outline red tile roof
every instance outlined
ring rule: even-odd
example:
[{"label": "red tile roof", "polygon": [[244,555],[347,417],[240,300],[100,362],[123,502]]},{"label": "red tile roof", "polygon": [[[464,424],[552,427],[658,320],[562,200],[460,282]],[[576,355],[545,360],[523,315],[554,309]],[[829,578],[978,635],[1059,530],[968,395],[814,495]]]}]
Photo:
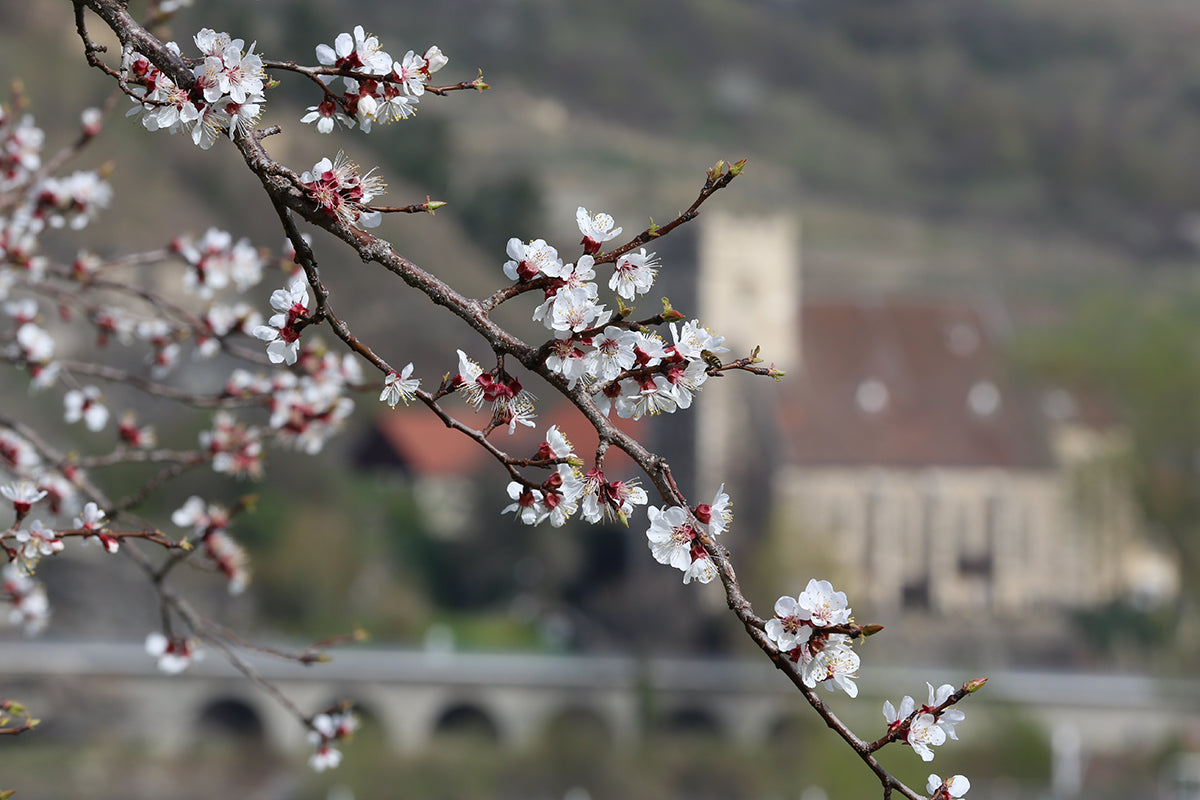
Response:
[{"label": "red tile roof", "polygon": [[801,313],[803,361],[795,391],[780,405],[780,427],[788,434],[792,462],[809,465],[956,466],[1038,467],[1052,465],[1046,430],[1033,393],[1008,374],[997,344],[996,327],[979,306],[966,303],[850,300],[805,302]]}]

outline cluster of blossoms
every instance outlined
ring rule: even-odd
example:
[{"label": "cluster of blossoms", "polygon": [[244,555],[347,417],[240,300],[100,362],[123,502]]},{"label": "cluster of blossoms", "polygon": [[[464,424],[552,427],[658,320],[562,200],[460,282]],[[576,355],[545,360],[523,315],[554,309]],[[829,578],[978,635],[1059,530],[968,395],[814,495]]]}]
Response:
[{"label": "cluster of blossoms", "polygon": [[[16,484],[27,483],[35,487],[37,491],[46,491],[45,500],[52,515],[70,515],[81,507],[75,481],[85,477],[78,467],[67,465],[61,470],[46,465],[34,447],[25,439],[14,431],[0,429],[0,469],[15,476]],[[18,508],[17,498],[9,497]]]},{"label": "cluster of blossoms", "polygon": [[67,226],[74,230],[80,230],[90,223],[100,211],[108,206],[111,199],[111,186],[94,171],[78,171],[64,177],[48,177],[39,184],[30,211],[35,226],[45,223],[55,228]]},{"label": "cluster of blossoms", "polygon": [[178,637],[169,638],[161,633],[153,632],[147,635],[145,642],[145,648],[148,654],[156,658],[158,668],[163,672],[169,674],[177,674],[185,670],[195,661],[203,660],[204,652],[197,649],[197,643],[195,639]]},{"label": "cluster of blossoms", "polygon": [[440,69],[449,61],[437,46],[432,46],[421,56],[410,50],[401,61],[395,61],[381,47],[377,37],[366,34],[362,26],[356,26],[351,33],[339,33],[332,46],[321,44],[316,47],[316,57],[322,65],[339,71],[344,87],[343,93],[338,95],[329,88],[335,76],[321,75],[320,80],[326,85],[326,96],[319,105],[309,107],[300,122],[315,123],[319,133],[331,133],[335,127],[335,121],[347,127],[359,126],[364,132],[370,132],[373,123],[385,124],[412,116],[432,74]]},{"label": "cluster of blossoms", "polygon": [[[9,275],[9,281],[0,283],[10,289],[14,286],[58,296],[61,310],[63,284],[75,289],[68,299],[84,311],[84,316],[96,329],[96,347],[104,348],[114,339],[127,346],[137,340],[152,348],[146,359],[154,378],[163,378],[177,365],[183,351],[181,343],[190,338],[196,342],[193,354],[195,358],[211,358],[222,350],[224,340],[235,332],[246,336],[262,322],[259,313],[245,303],[224,304],[212,302],[213,293],[232,284],[240,292],[260,282],[266,259],[243,239],[234,243],[230,234],[212,228],[198,241],[182,236],[171,243],[170,250],[188,266],[182,286],[186,292],[198,296],[205,306],[195,317],[173,322],[161,316],[136,316],[124,306],[89,300],[85,295],[87,286],[104,264],[95,257],[83,252],[74,260],[69,272],[41,270],[37,273],[15,273],[0,266],[0,276]],[[6,354],[29,372],[34,390],[53,386],[60,376],[60,367],[56,360],[56,337],[42,319],[36,300],[28,297],[6,303],[4,308],[16,327]],[[83,387],[68,393],[64,400],[67,422],[83,421],[94,432],[105,428],[109,417],[97,387]]]},{"label": "cluster of blossoms", "polygon": [[20,529],[13,535],[16,545],[13,551],[16,555],[16,564],[24,571],[29,574],[33,573],[38,562],[42,556],[49,556],[61,551],[65,545],[54,530],[46,528],[42,520],[34,519],[26,528]]},{"label": "cluster of blossoms", "polygon": [[[608,214],[591,214],[581,206],[576,213],[585,253],[573,264],[564,263],[555,248],[539,239],[526,244],[515,238],[508,241],[504,274],[520,284],[541,278],[545,283],[543,302],[535,308],[532,319],[542,322],[555,336],[545,365],[565,378],[572,389],[582,380],[604,414],[616,408],[618,416],[632,418],[689,408],[697,391],[704,384],[717,353],[728,352],[723,337],[713,335],[695,319],[677,327],[678,315],[670,323],[673,341],[669,344],[656,334],[637,325],[614,321],[613,311],[600,303],[593,254],[622,231]],[[632,301],[650,290],[660,265],[655,255],[643,249],[617,257],[608,286],[623,301]]]},{"label": "cluster of blossoms", "polygon": [[798,597],[782,596],[775,602],[775,617],[766,622],[765,632],[778,649],[799,665],[803,682],[811,688],[822,682],[831,690],[836,685],[852,697],[857,696],[857,686],[853,680],[861,661],[851,647],[851,639],[847,634],[829,631],[834,627],[851,623],[851,613],[845,594],[834,590],[829,581],[812,579]]},{"label": "cluster of blossoms", "polygon": [[179,256],[189,268],[185,273],[183,288],[205,300],[211,299],[215,292],[226,288],[232,283],[239,292],[244,292],[258,284],[262,279],[264,260],[261,253],[244,238],[234,242],[230,233],[210,227],[200,239],[190,236],[179,236],[170,243],[170,250]]},{"label": "cluster of blossoms", "polygon": [[[776,601],[774,617],[765,623],[764,631],[768,639],[797,666],[803,683],[811,689],[822,683],[829,689],[840,688],[850,697],[857,697],[858,689],[854,681],[861,662],[851,647],[852,635],[871,634],[871,629],[854,626],[845,593],[834,590],[829,581],[812,579],[797,597],[783,596]],[[930,683],[927,703],[919,708],[911,696],[904,696],[897,709],[889,700],[883,703],[883,715],[887,724],[887,735],[879,744],[892,740],[906,742],[925,762],[934,759],[933,747],[943,744],[947,738],[956,739],[955,726],[964,720],[964,712],[952,707],[962,696],[981,687],[987,679],[979,679],[964,686],[961,693],[947,683],[936,688]],[[933,800],[949,800],[961,797],[971,785],[964,776],[955,776],[944,781],[932,774],[927,785]]]},{"label": "cluster of blossoms", "polygon": [[213,470],[218,473],[259,478],[263,472],[264,451],[261,430],[256,426],[252,426],[240,421],[227,411],[221,411],[214,415],[213,427],[200,433],[199,442],[210,458]]},{"label": "cluster of blossoms", "polygon": [[508,426],[510,434],[514,433],[518,424],[533,427],[535,396],[523,388],[518,378],[505,372],[499,365],[492,371],[485,372],[478,363],[468,357],[462,350],[458,350],[459,361],[458,370],[444,382],[443,389],[460,393],[468,403],[478,410],[487,404],[491,410],[494,424]]},{"label": "cluster of blossoms", "polygon": [[[15,117],[0,106],[0,192],[8,196],[9,204],[0,216],[0,299],[4,299],[14,282],[20,277],[41,278],[48,260],[38,252],[38,237],[47,227],[81,229],[91,222],[111,202],[112,188],[98,171],[78,171],[66,176],[40,176],[45,138],[31,116]],[[81,124],[85,139],[95,134],[95,121],[100,114],[95,108],[83,113]]]},{"label": "cluster of blossoms", "polygon": [[646,505],[649,497],[636,478],[629,481],[607,479],[602,470],[593,468],[584,475],[584,493],[582,505],[582,518],[590,523],[615,520],[626,526],[635,505]]},{"label": "cluster of blossoms", "polygon": [[27,574],[15,562],[9,562],[0,569],[0,597],[10,605],[8,620],[9,624],[22,626],[26,634],[33,635],[42,632],[49,620],[50,609],[44,585]]},{"label": "cluster of blossoms", "polygon": [[229,593],[235,595],[245,590],[250,578],[249,559],[244,549],[227,532],[231,517],[227,509],[215,504],[209,504],[197,496],[191,496],[171,517],[173,524],[183,528],[192,528],[194,534],[200,541],[202,549],[220,571],[226,576]]},{"label": "cluster of blossoms", "polygon": [[246,399],[259,398],[271,412],[266,430],[239,422],[230,414],[218,412],[214,429],[203,434],[201,442],[214,456],[213,469],[219,472],[257,476],[262,472],[263,443],[268,430],[274,439],[310,455],[318,454],[330,438],[338,432],[356,406],[348,393],[363,386],[362,368],[353,353],[338,355],[326,349],[318,341],[305,348],[296,348],[296,370],[277,370],[271,373],[253,373],[239,369],[232,373],[224,388],[227,396]]},{"label": "cluster of blossoms", "polygon": [[719,574],[705,545],[704,537],[714,537],[724,532],[732,520],[731,500],[721,484],[711,504],[701,504],[690,510],[677,506],[659,508],[651,506],[646,512],[651,523],[647,533],[649,547],[656,562],[680,569],[684,574],[683,580],[685,584],[695,580],[701,583],[708,583]]},{"label": "cluster of blossoms", "polygon": [[37,304],[31,297],[5,303],[4,310],[13,320],[15,328],[7,353],[10,359],[23,366],[30,375],[33,388],[40,389],[50,386],[58,379],[59,365],[53,361],[57,347],[54,337],[40,323]]},{"label": "cluster of blossoms", "polygon": [[314,715],[310,723],[309,740],[315,748],[313,755],[309,759],[309,767],[319,772],[336,767],[341,763],[342,753],[335,747],[336,743],[351,736],[358,727],[358,719],[349,709],[339,708]]},{"label": "cluster of blossoms", "polygon": [[555,426],[550,426],[535,458],[558,462],[551,475],[537,489],[515,481],[508,484],[508,495],[515,501],[503,509],[501,513],[515,512],[517,519],[528,525],[534,525],[548,519],[553,526],[560,527],[578,510],[580,500],[585,493],[586,485],[579,475],[577,467],[581,462],[573,452],[570,443]]},{"label": "cluster of blossoms", "polygon": [[[228,300],[226,293],[244,293],[260,283],[271,259],[246,241],[216,229],[174,239],[164,251],[108,261],[85,251],[63,264],[39,253],[41,236],[51,228],[83,228],[110,200],[109,186],[94,172],[58,177],[42,175],[44,136],[29,116],[17,118],[0,109],[0,178],[8,203],[0,220],[0,299],[6,325],[0,328],[0,358],[28,374],[33,391],[62,385],[62,420],[98,434],[111,429],[122,447],[144,450],[158,446],[154,428],[139,423],[136,412],[112,407],[114,393],[78,378],[65,351],[81,338],[65,326],[82,321],[93,329],[95,346],[143,344],[150,378],[163,379],[189,351],[194,358],[242,354],[232,337],[249,337],[264,324],[262,314],[240,299]],[[265,444],[278,441],[315,454],[353,410],[349,392],[361,388],[362,372],[353,354],[334,355],[316,343],[301,349],[298,335],[268,351],[292,368],[260,373],[233,371],[215,404],[267,409],[270,421],[260,426],[235,417],[230,409],[218,410],[210,427],[200,433],[200,446],[218,472],[257,477],[262,471]],[[50,616],[47,594],[33,575],[41,559],[63,552],[70,537],[97,541],[109,553],[119,549],[122,534],[111,533],[105,512],[78,491],[91,480],[73,461],[48,465],[37,447],[14,429],[0,426],[0,482],[0,492],[17,510],[17,521],[0,535],[7,558],[0,600],[8,605],[10,621],[36,633]],[[254,117],[252,106],[261,101],[261,60],[241,53],[241,43],[207,30],[196,37],[206,56],[196,68],[197,85],[187,93],[179,92],[169,79],[136,53],[127,64],[130,87],[141,96],[140,108],[145,126],[185,130],[206,147],[216,127],[232,128]],[[231,593],[243,590],[249,578],[246,553],[219,523],[209,520],[199,534],[198,549],[226,577]],[[128,271],[171,259],[182,263],[181,300],[146,289]],[[344,203],[365,203],[383,186],[373,177],[359,178],[350,162],[327,163]],[[154,638],[148,643],[166,669],[180,668],[191,654],[192,642]],[[289,336],[287,312],[307,304],[307,290],[294,290],[277,325]],[[99,132],[99,113],[93,110],[83,116],[84,139]],[[297,269],[292,252],[278,264],[289,272]],[[150,384],[131,371],[110,370]],[[112,453],[117,462],[129,452],[119,448]],[[54,517],[30,515],[35,506]]]},{"label": "cluster of blossoms", "polygon": [[[35,449],[13,431],[0,430],[0,470],[16,475],[16,479],[0,485],[0,495],[10,503],[16,519],[6,530],[0,531],[0,544],[9,559],[3,568],[0,599],[10,604],[9,623],[23,626],[29,634],[39,633],[48,621],[50,608],[44,588],[33,576],[42,558],[57,555],[65,550],[67,535],[82,536],[85,543],[95,538],[109,554],[119,549],[119,539],[108,531],[104,512],[93,501],[78,507],[78,493],[75,482],[83,477],[78,468],[69,468],[66,473],[45,467]],[[62,520],[56,524],[30,515],[35,507],[43,508],[50,516]],[[70,513],[77,509],[78,513],[72,518]]]},{"label": "cluster of blossoms", "polygon": [[[212,302],[226,288],[244,293],[262,280],[266,258],[246,242],[212,228],[200,238],[180,237],[169,249],[186,267],[182,289],[205,307],[155,308],[153,318],[140,319],[118,306],[104,306],[46,291],[64,320],[81,307],[103,346],[111,338],[150,345],[150,372],[159,379],[177,363],[189,337],[201,358],[227,351],[226,338],[238,333],[265,341],[267,360],[281,367],[265,374],[234,370],[216,401],[266,408],[269,424],[257,427],[221,409],[199,445],[217,473],[260,476],[266,441],[277,440],[316,454],[355,406],[348,393],[364,386],[355,355],[336,356],[301,335],[321,314],[309,308],[309,284],[299,272],[269,298],[274,314],[266,320],[250,305]],[[544,292],[532,314],[552,335],[544,350],[546,368],[590,398],[602,412],[629,419],[687,408],[710,375],[741,364],[723,365],[724,339],[664,304],[662,313],[644,322],[630,321],[631,304],[648,293],[661,266],[655,253],[628,245],[605,257],[600,250],[623,232],[610,215],[576,212],[583,253],[567,264],[546,241],[509,239],[503,273],[514,283],[513,296],[534,288]],[[19,479],[0,488],[16,512],[16,520],[0,537],[8,558],[1,574],[0,597],[11,605],[9,620],[32,631],[44,626],[49,612],[44,589],[32,576],[41,559],[64,551],[64,537],[96,538],[107,552],[117,552],[123,533],[112,533],[104,511],[91,501],[80,508],[75,485],[84,479],[75,467],[43,468],[37,450],[12,430],[0,428],[0,468]],[[7,217],[0,217],[0,301],[16,286],[33,291],[46,277],[89,288],[109,265],[83,252],[67,270],[36,254],[37,237],[45,228],[83,228],[109,201],[110,189],[97,173],[38,178],[43,136],[28,117],[16,121],[0,111],[0,193],[27,187]],[[123,83],[133,95],[144,128],[188,133],[202,149],[255,123],[264,105],[265,62],[240,40],[205,28],[193,37],[202,57],[190,61],[193,83],[181,88],[140,53],[128,53],[122,65]],[[337,124],[363,129],[409,117],[446,58],[437,47],[395,61],[360,26],[316,50],[321,69],[286,67],[320,79],[326,96],[301,119],[328,134]],[[513,480],[507,487],[511,503],[502,510],[526,524],[564,525],[577,511],[585,521],[618,520],[626,525],[636,506],[648,504],[648,494],[634,481],[608,480],[599,464],[589,472],[557,426],[551,426],[533,458],[522,464],[550,471],[544,481]],[[855,698],[860,660],[850,644],[863,630],[853,624],[844,593],[815,578],[799,596],[779,598],[764,633],[794,664],[805,686],[827,685]],[[714,561],[715,539],[730,528],[732,503],[722,484],[709,504],[648,506],[647,541],[654,560],[683,571],[683,582],[708,583],[722,573]],[[298,179],[310,206],[340,224],[374,228],[382,216],[370,203],[385,190],[382,180],[340,154],[315,164]],[[500,363],[487,372],[460,350],[457,372],[447,376],[436,396],[458,391],[477,411],[488,405],[494,427],[533,426],[535,398]],[[880,742],[904,741],[927,762],[964,716],[951,706],[962,697],[950,685],[930,686],[928,703],[918,708],[911,696],[883,709],[889,732]],[[229,534],[230,511],[193,496],[170,517],[177,526],[191,529],[199,551],[225,576],[230,593],[241,593],[251,577],[246,552]],[[66,370],[55,361],[57,346],[33,299],[25,298],[4,305],[14,325],[3,354],[29,373],[34,389],[52,386]],[[351,735],[359,723],[341,706],[306,719],[315,750],[308,763],[319,772],[341,763],[337,743]],[[67,376],[63,419],[101,433],[112,418],[100,389]],[[164,672],[179,673],[201,656],[194,639],[148,634],[145,646]],[[386,375],[379,400],[391,406],[416,398],[421,387],[411,363]],[[156,435],[126,411],[116,432],[124,446],[154,448]],[[961,798],[970,787],[966,778],[929,776],[931,800]],[[30,517],[34,505],[44,502],[55,515],[78,510],[73,530]],[[614,310],[601,303],[596,262],[613,264],[607,287],[617,296]],[[99,114],[84,116],[84,136],[96,135]],[[668,324],[671,342],[650,329]],[[159,4],[167,13],[182,1]]]},{"label": "cluster of blossoms", "polygon": [[[0,532],[0,544],[9,559],[3,568],[0,598],[10,604],[9,622],[24,626],[27,633],[34,634],[43,629],[49,618],[49,606],[44,588],[33,576],[42,558],[59,554],[65,549],[64,534],[83,535],[85,542],[95,537],[110,554],[116,552],[120,541],[107,530],[104,512],[91,502],[85,505],[81,515],[74,518],[71,529],[49,527],[42,519],[29,516],[34,507],[50,497],[50,491],[29,480],[22,479],[0,485],[0,494],[10,503],[15,515],[15,521],[8,529]],[[61,509],[61,505],[48,503],[50,512],[56,515]]]},{"label": "cluster of blossoms", "polygon": [[[532,316],[554,334],[547,348],[546,367],[564,377],[570,390],[582,384],[605,415],[615,406],[618,416],[629,418],[690,407],[695,393],[707,379],[709,370],[723,366],[715,354],[727,351],[723,337],[715,336],[694,319],[679,326],[683,317],[668,306],[656,322],[669,323],[673,341],[669,344],[642,324],[624,322],[631,309],[625,304],[649,292],[660,265],[655,255],[643,249],[616,256],[609,287],[618,297],[618,315],[600,303],[595,267],[602,246],[623,232],[608,213],[593,214],[579,206],[576,216],[584,252],[572,265],[542,238],[527,242],[510,238],[503,273],[518,286],[536,281],[544,296]],[[516,479],[507,485],[511,502],[501,513],[512,513],[524,524],[550,523],[559,527],[579,509],[587,522],[615,519],[626,525],[635,506],[647,504],[647,493],[634,482],[609,481],[599,467],[582,474],[580,461],[556,427],[551,427],[535,459],[545,459],[553,473],[540,484]],[[719,574],[705,543],[726,530],[731,519],[730,500],[722,485],[711,503],[688,509],[681,506],[649,508],[648,546],[656,560],[682,570],[685,582],[708,583]],[[533,426],[533,398],[501,364],[487,373],[460,349],[458,370],[443,381],[441,392],[457,391],[475,408],[490,405],[494,426],[507,424],[511,434],[519,424]],[[380,399],[394,405],[400,390],[394,387],[409,376],[407,369],[403,375],[390,374]]]},{"label": "cluster of blossoms", "polygon": [[[195,357],[209,358],[222,351],[230,334],[246,335],[262,322],[258,312],[241,302],[230,305],[211,303],[214,293],[227,287],[242,292],[261,280],[266,258],[243,239],[235,242],[229,234],[212,228],[199,239],[181,237],[172,242],[169,251],[186,264],[183,289],[206,304],[201,311],[160,305],[136,290],[126,294],[147,308],[141,316],[112,301],[121,293],[113,291],[89,293],[107,264],[94,255],[81,251],[69,267],[58,267],[37,252],[42,232],[56,226],[81,227],[109,202],[109,186],[95,173],[77,173],[66,178],[38,177],[43,137],[28,116],[16,121],[0,109],[0,165],[6,188],[18,192],[7,216],[0,217],[0,299],[13,327],[4,334],[0,356],[28,373],[32,390],[43,390],[58,384],[65,374],[59,360],[63,336],[53,327],[56,316],[62,325],[79,316],[95,327],[97,347],[105,347],[114,338],[126,346],[138,340],[151,348],[146,358],[153,378],[161,378],[177,365],[186,340],[193,339]],[[101,388],[71,379],[63,395],[63,419],[67,424],[82,423],[90,432],[102,432],[114,419]],[[13,458],[4,467],[18,479],[29,479],[50,493],[53,506],[75,491],[62,475]],[[119,438],[136,449],[155,446],[153,430],[134,424],[132,412],[120,414]],[[45,295],[56,307],[56,313],[43,314],[33,296],[7,300],[14,291]],[[85,138],[98,132],[98,112],[89,109],[82,120]],[[5,439],[21,438],[8,431]],[[13,446],[14,454],[27,449]]]},{"label": "cluster of blossoms", "polygon": [[386,186],[381,178],[369,172],[365,175],[360,175],[358,165],[346,158],[340,151],[333,160],[324,157],[314,165],[311,171],[304,172],[300,179],[308,197],[322,213],[338,219],[345,224],[358,225],[365,228],[377,227],[382,219],[382,213],[368,209],[371,199],[385,192]]},{"label": "cluster of blossoms", "polygon": [[29,114],[15,120],[6,110],[0,108],[0,192],[5,192],[28,183],[41,165],[41,152],[44,142],[44,134]]},{"label": "cluster of blossoms", "polygon": [[898,709],[889,701],[884,702],[883,715],[888,724],[888,733],[901,732],[904,740],[925,762],[934,759],[932,747],[941,745],[949,738],[957,740],[954,726],[963,721],[965,714],[960,710],[943,706],[955,692],[955,687],[945,683],[936,689],[928,683],[928,703],[918,709],[913,698],[907,695],[902,698]]},{"label": "cluster of blossoms", "polygon": [[[128,114],[141,114],[142,125],[149,131],[187,132],[197,146],[208,150],[223,132],[232,138],[239,128],[246,129],[253,125],[260,115],[265,99],[263,94],[265,74],[262,59],[253,52],[254,44],[245,52],[243,40],[205,28],[192,38],[203,57],[194,61],[192,87],[186,89],[178,85],[140,53],[132,52],[123,65],[123,75],[137,104]],[[178,55],[181,49],[174,41],[165,45]]]}]

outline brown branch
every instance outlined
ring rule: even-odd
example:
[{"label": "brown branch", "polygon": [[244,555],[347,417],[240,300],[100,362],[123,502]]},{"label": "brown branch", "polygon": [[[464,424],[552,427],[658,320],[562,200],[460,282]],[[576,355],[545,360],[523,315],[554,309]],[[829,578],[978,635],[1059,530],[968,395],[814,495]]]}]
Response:
[{"label": "brown branch", "polygon": [[135,508],[141,505],[155,489],[193,468],[209,461],[209,456],[202,454],[196,454],[190,458],[183,460],[164,469],[147,481],[134,492],[113,506],[114,513]]},{"label": "brown branch", "polygon": [[149,395],[173,400],[183,404],[199,408],[229,408],[267,405],[269,398],[258,396],[245,397],[222,394],[216,395],[201,395],[181,390],[152,380],[140,375],[106,365],[75,361],[59,361],[62,368],[74,374],[86,375],[103,380],[132,386]]},{"label": "brown branch", "polygon": [[[679,226],[697,217],[701,205],[716,192],[725,187],[740,174],[745,163],[744,159],[729,166],[722,160],[711,170],[697,197],[688,209],[664,226],[652,225],[629,242],[608,253],[596,254],[593,264],[614,263],[622,255],[670,232]],[[547,287],[554,280],[546,276],[540,276],[532,280],[520,282],[500,289],[481,302],[482,309],[487,313],[504,302],[524,293]],[[713,174],[720,167],[720,174]]]},{"label": "brown branch", "polygon": [[705,201],[718,191],[726,187],[736,177],[741,173],[747,161],[743,159],[732,164],[720,160],[708,172],[707,178],[698,196],[688,209],[663,226],[652,225],[629,242],[607,253],[598,253],[593,260],[595,264],[615,262],[620,256],[655,239],[659,238],[669,233],[679,226],[696,218],[699,214],[699,208]]},{"label": "brown branch", "polygon": [[[482,302],[461,295],[437,277],[396,252],[390,244],[339,219],[321,213],[307,200],[295,173],[270,159],[257,135],[240,130],[232,138],[248,168],[258,176],[298,253],[318,300],[313,322],[327,321],[341,340],[381,371],[391,370],[387,363],[357,338],[332,310],[316,264],[294,225],[293,214],[329,232],[354,250],[364,262],[375,262],[464,321],[502,358],[508,355],[542,378],[573,403],[595,428],[600,442],[598,461],[611,445],[625,452],[643,470],[666,503],[689,508],[666,460],[649,450],[640,442],[617,428],[597,407],[592,397],[593,387],[568,385],[566,379],[545,367],[543,348],[534,348],[492,321],[488,312],[504,300],[537,288],[534,281],[500,290]],[[875,758],[868,743],[857,737],[806,684],[796,669],[765,635],[764,624],[743,594],[727,550],[709,536],[700,539],[716,567],[731,611],[742,623],[751,639],[788,677],[827,725],[852,748],[880,780],[886,798],[896,791],[913,800],[922,797],[892,776]],[[190,87],[193,79],[186,63],[140,29],[115,0],[86,0],[86,4],[113,28],[124,45],[141,51],[180,86]],[[595,257],[595,263],[611,263],[626,253],[668,233],[696,217],[702,204],[742,172],[744,160],[731,165],[721,161],[708,171],[707,180],[692,205],[664,226],[652,225],[628,243]],[[200,619],[164,587],[162,596],[198,631],[221,647],[236,667],[299,714],[293,705],[234,653],[218,629]],[[463,431],[495,456],[515,475],[514,462],[494,448],[480,431],[473,431],[454,420],[437,405],[437,395],[418,391],[417,396],[450,427]],[[272,61],[274,68],[320,74],[343,74],[360,80],[369,76],[343,70],[315,70]],[[481,79],[448,87],[428,87],[429,92],[439,95],[451,90],[486,88]],[[732,369],[771,374],[747,362],[709,367],[715,374]]]},{"label": "brown branch", "polygon": [[231,643],[244,649],[252,650],[284,660],[296,662],[306,666],[327,662],[331,660],[330,656],[324,651],[332,647],[366,641],[366,633],[360,629],[314,642],[301,650],[286,650],[265,645],[247,640],[231,629],[211,620],[207,623],[212,631],[219,631],[221,636]]},{"label": "brown branch", "polygon": [[368,206],[368,210],[377,211],[383,213],[427,213],[433,215],[440,209],[448,204],[444,201],[432,201],[428,195],[423,203],[412,204],[404,206]]},{"label": "brown branch", "polygon": [[86,29],[82,24],[82,14],[81,5],[85,5],[101,18],[116,35],[124,48],[140,53],[166,74],[181,88],[190,89],[195,82],[193,74],[186,60],[166,46],[163,41],[148,31],[133,18],[125,4],[116,0],[73,0],[76,7],[77,28],[84,39],[88,63],[100,69],[111,76],[120,77],[94,54],[104,52],[103,48],[90,42],[86,34]]},{"label": "brown branch", "polygon": [[[0,699],[0,735],[19,735],[33,729],[39,724],[40,720],[33,718],[26,707],[21,703],[8,699]],[[19,716],[19,720],[14,718]]]},{"label": "brown branch", "polygon": [[85,538],[94,537],[101,533],[108,537],[119,540],[128,539],[141,539],[159,545],[168,549],[180,549],[187,550],[191,549],[191,545],[179,540],[172,539],[158,529],[115,531],[106,528],[102,530],[79,529],[55,530],[55,536],[59,538]]},{"label": "brown branch", "polygon": [[[320,278],[318,265],[311,247],[301,234],[291,213],[282,201],[272,195],[272,202],[285,232],[295,249],[297,262],[304,269],[314,293],[316,307],[313,317],[328,322],[335,335],[353,351],[357,353],[384,375],[397,371],[357,338],[346,324],[334,313],[329,304],[329,293]],[[418,389],[414,395],[440,418],[445,425],[470,437],[507,468],[514,479],[519,477],[512,465],[516,461],[488,441],[485,434],[462,423],[445,412],[438,403],[436,396]]]}]

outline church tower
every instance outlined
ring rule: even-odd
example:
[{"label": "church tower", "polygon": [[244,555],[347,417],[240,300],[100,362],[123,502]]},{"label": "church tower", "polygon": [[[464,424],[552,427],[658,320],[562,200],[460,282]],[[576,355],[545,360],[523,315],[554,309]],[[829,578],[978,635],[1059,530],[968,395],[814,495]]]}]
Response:
[{"label": "church tower", "polygon": [[[761,346],[759,357],[789,374],[784,380],[795,380],[801,364],[800,311],[801,294],[800,255],[800,232],[798,220],[788,215],[737,216],[707,212],[700,217],[698,288],[699,320],[715,334],[725,336],[730,353],[722,354],[723,361],[747,356],[755,346]],[[696,407],[698,429],[696,439],[697,479],[700,496],[715,489],[718,484],[751,474],[760,446],[776,441],[773,417],[768,413],[773,404],[763,402],[762,392],[780,389],[771,380],[735,374],[707,381]]]}]

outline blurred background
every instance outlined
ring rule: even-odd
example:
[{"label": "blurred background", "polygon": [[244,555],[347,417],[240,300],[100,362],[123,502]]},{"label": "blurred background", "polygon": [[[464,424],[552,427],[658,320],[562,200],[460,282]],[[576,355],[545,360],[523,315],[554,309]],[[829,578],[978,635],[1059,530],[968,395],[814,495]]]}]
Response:
[{"label": "blurred background", "polygon": [[[702,503],[723,483],[734,499],[735,522],[725,541],[759,615],[818,576],[846,591],[857,621],[887,628],[860,648],[862,695],[829,701],[864,737],[882,734],[881,700],[986,675],[991,683],[962,707],[968,719],[930,766],[897,747],[884,761],[917,788],[931,770],[970,777],[972,798],[1200,798],[1200,608],[1200,50],[1200,6],[1187,0],[1007,1],[870,0],[623,0],[586,4],[538,0],[452,0],[426,4],[311,0],[198,3],[171,25],[185,52],[200,26],[226,30],[268,57],[313,62],[313,48],[360,23],[396,58],[436,43],[450,58],[441,83],[485,77],[491,92],[423,98],[416,118],[375,132],[323,137],[297,120],[314,96],[288,75],[268,96],[269,151],[298,172],[339,149],[387,178],[390,203],[448,200],[437,216],[387,220],[382,230],[404,254],[476,297],[499,286],[507,238],[545,238],[567,256],[576,244],[575,207],[611,213],[629,235],[687,208],[715,160],[750,159],[744,175],[707,204],[699,220],[655,244],[664,264],[655,290],[745,354],[753,347],[789,374],[781,383],[735,375],[709,382],[691,411],[629,426],[671,459],[686,495]],[[210,476],[168,490],[158,502],[163,519],[188,496],[258,495],[257,509],[230,530],[254,555],[252,588],[232,599],[206,574],[183,576],[207,613],[265,642],[299,644],[362,627],[372,641],[312,670],[262,666],[311,710],[345,697],[360,700],[365,723],[336,772],[309,774],[302,730],[211,654],[184,677],[159,677],[140,644],[159,612],[138,575],[96,555],[57,559],[42,568],[56,616],[39,641],[0,631],[0,694],[25,700],[45,722],[36,733],[0,743],[0,783],[33,798],[768,798],[814,800],[879,796],[877,783],[755,652],[714,587],[683,586],[645,552],[644,524],[525,529],[502,517],[505,476],[481,453],[417,410],[390,412],[365,395],[354,423],[320,458],[277,452],[259,485]],[[144,131],[118,113],[82,163],[114,162],[116,201],[99,228],[60,241],[66,257],[85,245],[103,255],[164,245],[175,234],[216,226],[275,249],[283,235],[234,153]],[[68,3],[0,1],[0,59],[6,79],[20,78],[52,146],[72,138],[80,109],[104,99],[107,81],[85,67]],[[334,303],[393,364],[414,361],[427,386],[471,339],[463,325],[317,236]],[[538,431],[558,422],[585,455],[590,443],[579,415],[542,395]],[[188,434],[206,425],[170,409],[145,409]],[[538,334],[519,300],[500,319],[531,337]],[[25,403],[25,387],[7,386],[4,403]]]}]

